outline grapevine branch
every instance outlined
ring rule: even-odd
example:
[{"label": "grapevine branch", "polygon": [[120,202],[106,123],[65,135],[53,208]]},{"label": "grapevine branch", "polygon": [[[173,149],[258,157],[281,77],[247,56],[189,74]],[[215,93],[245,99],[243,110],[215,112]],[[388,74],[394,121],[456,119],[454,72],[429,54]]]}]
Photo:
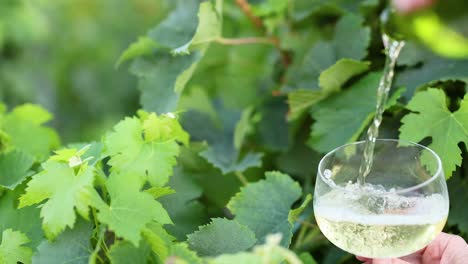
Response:
[{"label": "grapevine branch", "polygon": [[236,0],[236,3],[246,15],[249,19],[255,26],[257,29],[264,30],[264,26],[262,20],[254,15],[253,14],[250,6],[247,1],[248,0]]},{"label": "grapevine branch", "polygon": [[[241,9],[249,19],[256,28],[264,33],[265,31],[265,27],[262,20],[258,17],[255,16],[252,12],[252,10],[247,0],[236,0],[236,3]],[[275,46],[279,51],[280,52],[281,60],[285,68],[287,68],[291,63],[291,58],[287,51],[283,50],[280,43],[279,39],[276,37],[271,37],[271,44]]]}]

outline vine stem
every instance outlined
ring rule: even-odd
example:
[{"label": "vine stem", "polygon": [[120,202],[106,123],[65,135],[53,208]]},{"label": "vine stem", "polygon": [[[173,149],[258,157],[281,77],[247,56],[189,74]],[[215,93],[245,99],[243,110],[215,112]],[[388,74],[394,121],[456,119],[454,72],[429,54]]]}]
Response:
[{"label": "vine stem", "polygon": [[[101,248],[101,244],[103,243],[104,233],[105,235],[105,229],[102,229],[100,233],[97,241],[96,244],[95,248],[92,254],[90,255],[95,256],[98,258],[102,261],[101,257],[99,256],[99,252]],[[107,251],[106,254],[107,256]]]},{"label": "vine stem", "polygon": [[253,16],[252,10],[247,0],[236,0],[236,3],[246,15],[249,19],[255,26],[258,29],[263,31],[264,30],[264,26],[262,20],[254,15]]},{"label": "vine stem", "polygon": [[[263,33],[265,33],[266,30],[262,20],[258,17],[253,14],[250,6],[247,0],[236,0],[236,3],[241,9],[249,19],[255,27]],[[292,60],[290,56],[286,51],[281,48],[280,40],[276,37],[271,37],[271,42],[268,42],[271,44],[275,46],[278,50],[279,51],[282,63],[286,69],[290,65]]]},{"label": "vine stem", "polygon": [[235,38],[226,38],[220,37],[215,40],[218,43],[225,45],[234,45],[255,44],[268,44],[276,46],[277,44],[277,39],[273,38],[261,37],[255,37]]},{"label": "vine stem", "polygon": [[248,181],[246,177],[244,176],[242,172],[238,171],[235,171],[235,174],[240,181],[244,186],[248,185]]}]

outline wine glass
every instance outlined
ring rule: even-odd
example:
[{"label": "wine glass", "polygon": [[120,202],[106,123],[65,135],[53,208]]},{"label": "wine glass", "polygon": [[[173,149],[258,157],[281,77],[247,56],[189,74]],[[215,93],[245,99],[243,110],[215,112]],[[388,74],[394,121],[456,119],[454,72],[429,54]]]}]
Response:
[{"label": "wine glass", "polygon": [[449,202],[447,188],[440,158],[434,151],[419,144],[389,139],[377,139],[375,146],[372,169],[365,179],[365,183],[360,185],[357,180],[363,153],[365,141],[357,142],[338,147],[323,157],[319,164],[314,196],[314,212],[319,228],[328,240],[341,249],[356,255],[369,258],[395,258],[411,254],[427,246],[441,231],[445,225],[449,209]]}]

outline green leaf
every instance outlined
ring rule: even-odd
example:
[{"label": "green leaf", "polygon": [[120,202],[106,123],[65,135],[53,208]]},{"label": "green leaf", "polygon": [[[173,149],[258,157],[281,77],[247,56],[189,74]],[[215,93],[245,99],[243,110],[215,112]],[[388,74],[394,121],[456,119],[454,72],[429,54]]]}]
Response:
[{"label": "green leaf", "polygon": [[18,231],[13,231],[12,229],[8,229],[3,231],[2,236],[2,240],[0,244],[0,263],[14,263],[21,262],[25,264],[31,263],[32,251],[30,248],[24,246],[25,243],[26,245],[29,241],[28,237],[24,234]]},{"label": "green leaf", "polygon": [[106,184],[111,200],[110,206],[103,203],[98,205],[99,212],[98,217],[99,221],[108,225],[111,230],[115,232],[116,235],[129,241],[138,248],[141,237],[141,233],[147,224],[153,220],[161,224],[171,224],[172,222],[163,206],[148,193],[140,191],[141,187],[141,182],[137,177],[130,174],[120,174],[115,172],[110,175]]},{"label": "green leaf", "polygon": [[312,199],[312,195],[310,194],[308,194],[305,198],[303,202],[300,207],[297,208],[290,211],[288,217],[288,221],[292,224],[294,224],[296,222],[300,215],[309,204]]},{"label": "green leaf", "polygon": [[111,248],[109,252],[110,262],[113,264],[126,264],[130,263],[135,264],[147,264],[150,257],[151,257],[152,253],[150,246],[146,243],[142,243],[138,248],[131,243],[127,241],[117,241]]},{"label": "green leaf", "polygon": [[166,259],[168,255],[170,246],[172,245],[175,238],[167,233],[167,231],[163,228],[161,224],[150,222],[147,226],[142,233],[146,241],[152,249],[152,252],[156,254],[159,258],[162,261]]},{"label": "green leaf", "polygon": [[361,26],[364,22],[362,17],[354,15],[344,15],[338,22],[335,28],[334,38],[333,39],[332,44],[336,52],[336,58],[348,58],[356,60],[360,60],[364,58],[367,54],[367,48],[370,42],[370,28]]},{"label": "green leaf", "polygon": [[128,118],[120,122],[115,126],[113,131],[105,138],[104,143],[108,153],[111,157],[109,163],[112,167],[112,171],[119,171],[139,177],[144,181],[149,181],[154,187],[160,187],[166,184],[172,172],[173,166],[177,163],[175,158],[179,152],[179,146],[176,141],[177,140],[187,143],[188,139],[188,134],[182,129],[177,121],[168,116],[164,115],[159,117],[154,114],[150,114],[143,122],[136,117]]},{"label": "green leaf", "polygon": [[215,256],[230,253],[236,253],[251,248],[257,241],[253,232],[246,227],[233,220],[229,220],[222,218],[214,218],[210,224],[200,227],[199,231],[189,235],[187,241],[191,249],[195,251],[202,256]]},{"label": "green leaf", "polygon": [[166,226],[168,231],[182,241],[186,239],[186,235],[194,232],[197,228],[208,220],[205,211],[204,205],[198,200],[202,195],[203,190],[198,184],[195,179],[194,176],[180,168],[181,167],[176,167],[174,174],[171,178],[168,185],[174,189],[176,193],[160,199],[161,202],[168,212],[175,225]]},{"label": "green leaf", "polygon": [[[312,107],[311,113],[312,117],[316,120],[313,124],[311,130],[311,136],[307,144],[319,152],[325,153],[345,143],[355,141],[359,136],[373,117],[375,113],[375,106],[377,90],[380,78],[380,73],[371,73],[353,85],[348,89],[332,96]],[[387,103],[387,108],[396,104],[396,100],[400,97],[402,90],[398,90],[392,94]]]},{"label": "green leaf", "polygon": [[173,56],[165,52],[158,51],[151,56],[142,57],[135,59],[131,66],[131,71],[139,77],[138,89],[141,91],[140,102],[145,110],[161,114],[175,110],[179,99],[179,94],[175,91],[182,90],[193,72],[192,65],[196,65],[203,55],[196,50],[189,55],[181,56]]},{"label": "green leaf", "polygon": [[260,256],[248,253],[242,252],[237,254],[231,255],[225,254],[227,255],[222,255],[214,259],[208,260],[208,264],[236,264],[241,263],[258,264],[262,264],[264,259]]},{"label": "green leaf", "polygon": [[221,126],[216,125],[208,115],[195,111],[187,112],[183,117],[182,123],[184,127],[192,136],[194,141],[206,141],[210,144],[208,148],[200,152],[200,156],[204,157],[207,161],[220,170],[225,174],[236,171],[243,171],[252,167],[260,167],[262,154],[250,152],[246,153],[243,157],[240,157],[240,151],[234,147],[234,138],[235,128],[240,118],[240,111],[226,110],[223,106],[217,105],[216,109],[218,113],[218,117],[221,122]]},{"label": "green leaf", "polygon": [[90,242],[90,237],[92,233],[92,225],[82,220],[77,222],[77,223],[73,229],[68,229],[59,236],[58,236],[56,240],[52,242],[45,240],[39,245],[36,252],[33,257],[33,263],[38,264],[87,264],[90,256],[93,250],[92,250]]},{"label": "green leaf", "polygon": [[258,111],[261,119],[258,123],[257,130],[258,130],[257,134],[258,138],[256,140],[270,150],[277,151],[286,151],[290,146],[291,140],[290,127],[288,127],[287,117],[288,107],[283,97],[276,97],[267,100],[263,103]]},{"label": "green leaf", "polygon": [[288,93],[288,103],[290,107],[290,111],[288,115],[288,120],[294,120],[298,118],[313,105],[319,102],[335,92],[338,92],[345,83],[347,81],[352,77],[368,70],[369,66],[369,62],[363,62],[350,59],[340,59],[334,64],[319,74],[319,84],[322,90],[318,91],[305,89],[299,89]]},{"label": "green leaf", "polygon": [[283,263],[296,264],[302,264],[301,260],[291,251],[279,245],[282,238],[281,234],[276,234],[272,235],[269,235],[266,237],[266,241],[264,245],[260,245],[255,247],[252,252],[246,253],[247,252],[242,252],[235,254],[225,254],[208,260],[207,262],[211,264],[235,264],[239,263],[260,264],[266,263],[271,264],[279,264]]},{"label": "green leaf", "polygon": [[166,261],[166,263],[185,264],[202,264],[203,262],[201,258],[193,251],[191,251],[186,243],[178,243],[173,245],[170,249],[169,256]]},{"label": "green leaf", "polygon": [[157,198],[163,197],[167,195],[174,194],[176,191],[173,189],[169,187],[152,187],[144,191],[152,195],[154,199],[159,199]]},{"label": "green leaf", "polygon": [[458,145],[461,141],[468,145],[468,98],[467,94],[460,104],[460,108],[454,112],[450,112],[447,106],[447,99],[443,90],[430,88],[426,91],[418,92],[406,107],[413,112],[406,115],[401,121],[403,124],[400,128],[400,139],[414,142],[418,142],[427,137],[432,137],[432,142],[427,146],[438,154],[442,161],[446,178],[450,177],[455,170],[456,166],[460,166],[462,161],[461,150]]},{"label": "green leaf", "polygon": [[43,126],[43,124],[51,119],[53,116],[40,106],[30,104],[26,104],[17,107],[10,113],[5,116],[1,121],[0,125],[6,134],[10,135],[10,143],[15,147],[33,156],[40,161],[44,160],[52,149],[58,147],[60,139],[53,129]]},{"label": "green leaf", "polygon": [[[205,49],[209,43],[215,40],[221,36],[221,14],[218,14],[215,8],[211,2],[207,1],[208,2],[202,2],[199,7],[198,16],[199,23],[195,34],[191,40],[185,44],[173,50],[172,52],[177,55],[184,54],[189,54],[191,49],[195,47]],[[221,1],[218,1],[217,5],[221,5]],[[216,8],[220,8],[219,6]]]},{"label": "green leaf", "polygon": [[310,253],[306,252],[304,252],[300,254],[299,257],[303,263],[304,264],[317,264],[317,263]]},{"label": "green leaf", "polygon": [[288,219],[290,212],[290,207],[301,196],[301,189],[298,183],[293,181],[289,176],[276,172],[266,172],[266,179],[253,183],[241,188],[241,191],[234,196],[230,201],[227,206],[231,212],[235,215],[235,220],[251,229],[260,243],[264,242],[266,235],[280,232],[283,236],[281,245],[288,246],[292,236],[292,226]]},{"label": "green leaf", "polygon": [[468,234],[468,226],[466,206],[466,202],[468,198],[468,192],[466,191],[468,188],[468,184],[466,179],[461,178],[461,174],[456,176],[452,177],[447,182],[448,186],[448,190],[450,201],[450,212],[448,220],[448,224],[452,226],[457,226],[457,228],[465,234]]},{"label": "green leaf", "polygon": [[261,167],[261,159],[263,155],[259,153],[253,153],[249,152],[242,158],[233,165],[232,160],[228,160],[219,155],[225,150],[225,148],[221,149],[210,148],[200,153],[201,156],[207,159],[207,161],[211,163],[218,168],[225,174],[238,171],[238,172],[242,172],[249,168],[256,167]]},{"label": "green leaf", "polygon": [[344,83],[352,77],[368,70],[370,63],[368,62],[363,62],[351,59],[339,59],[335,64],[323,71],[321,73],[319,77],[319,85],[325,93],[330,93],[339,91]]},{"label": "green leaf", "polygon": [[[195,0],[191,0],[179,3],[176,9],[162,22],[157,27],[150,31],[148,35],[160,45],[173,49],[172,53],[179,56],[173,56],[163,49],[156,52],[152,56],[148,56],[135,60],[132,66],[132,72],[141,77],[139,83],[139,88],[142,92],[141,97],[141,102],[145,110],[163,113],[175,110],[179,99],[179,95],[182,91],[195,70],[199,61],[201,60],[209,43],[221,35],[221,1],[216,1],[215,5],[210,1],[203,2],[198,6],[199,1]],[[196,16],[198,9],[198,24]]]},{"label": "green leaf", "polygon": [[[423,52],[419,57],[423,64],[419,67],[415,67],[406,69],[402,72],[398,72],[395,76],[394,87],[405,87],[408,91],[404,94],[404,98],[408,101],[412,98],[415,92],[421,88],[429,86],[440,81],[457,80],[468,82],[468,74],[466,70],[468,67],[468,60],[451,60],[434,56],[435,55],[427,55],[427,52]],[[403,57],[403,53],[402,55],[399,57]],[[415,62],[416,58],[413,59]],[[417,57],[417,55],[413,56]]]},{"label": "green leaf", "polygon": [[335,32],[333,38],[330,42],[319,41],[307,52],[302,60],[296,60],[293,65],[289,68],[287,76],[289,82],[282,88],[284,92],[288,92],[299,89],[319,89],[319,77],[321,73],[341,59],[346,58],[353,60],[343,61],[326,72],[322,82],[327,88],[332,88],[336,89],[336,85],[331,82],[329,76],[338,70],[343,68],[344,64],[354,64],[354,69],[347,71],[344,75],[339,77],[341,82],[345,81],[344,76],[348,78],[361,72],[365,71],[363,63],[355,62],[362,59],[366,56],[368,47],[370,40],[370,29],[362,26],[363,18],[353,15],[346,15],[339,20],[335,27]]},{"label": "green leaf", "polygon": [[144,36],[140,37],[139,37],[137,41],[131,44],[121,55],[118,60],[116,64],[116,67],[120,66],[122,63],[128,60],[145,55],[151,54],[158,46],[158,45],[155,41],[148,37]]},{"label": "green leaf", "polygon": [[4,194],[0,196],[0,232],[9,229],[20,231],[28,236],[31,242],[28,245],[32,248],[36,248],[38,244],[42,241],[44,236],[41,227],[41,223],[39,215],[39,209],[34,207],[29,207],[18,209],[18,199],[24,191],[24,184],[19,186],[13,191],[8,191]]},{"label": "green leaf", "polygon": [[94,168],[85,165],[81,168],[77,172],[66,164],[54,161],[48,161],[43,164],[43,171],[33,176],[26,189],[26,193],[20,197],[20,201],[19,208],[40,203],[44,200],[48,199],[41,207],[41,218],[43,218],[43,228],[46,235],[49,239],[53,239],[67,227],[73,228],[76,219],[75,212],[75,208],[80,215],[88,220],[89,207],[92,203],[90,197],[96,192],[93,187],[94,175]]},{"label": "green leaf", "polygon": [[0,186],[11,190],[15,189],[18,185],[22,183],[30,173],[30,169],[34,162],[33,157],[26,153],[16,150],[6,153],[0,155]]},{"label": "green leaf", "polygon": [[252,133],[253,133],[255,128],[254,128],[253,124],[259,121],[259,117],[258,115],[254,115],[253,110],[255,110],[251,107],[249,107],[242,111],[242,112],[240,120],[237,123],[235,128],[234,137],[234,144],[237,149],[240,149],[242,146],[246,137]]},{"label": "green leaf", "polygon": [[172,49],[179,47],[190,41],[193,37],[196,31],[198,24],[197,14],[199,7],[199,0],[189,0],[187,1],[179,1],[176,8],[168,15],[166,19],[148,32],[149,37],[162,46]]},{"label": "green leaf", "polygon": [[317,91],[305,89],[298,89],[288,93],[288,106],[289,104],[288,120],[296,120],[313,105],[319,102],[328,96],[327,94],[321,91]]}]

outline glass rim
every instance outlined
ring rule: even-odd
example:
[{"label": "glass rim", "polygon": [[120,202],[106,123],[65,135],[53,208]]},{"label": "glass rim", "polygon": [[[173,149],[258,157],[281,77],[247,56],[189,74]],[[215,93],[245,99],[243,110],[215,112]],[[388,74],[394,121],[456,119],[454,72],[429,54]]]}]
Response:
[{"label": "glass rim", "polygon": [[[421,144],[410,141],[395,139],[376,139],[376,141],[387,142],[404,142],[410,145],[422,148],[429,151],[436,159],[438,167],[435,173],[428,179],[416,185],[406,188],[398,190],[392,191],[385,191],[386,194],[393,193],[400,194],[409,192],[414,190],[419,189],[433,182],[436,178],[440,176],[442,169],[442,162],[440,158],[435,151]],[[322,168],[324,160],[337,151],[342,148],[348,147],[348,146],[361,144],[367,142],[363,140],[362,141],[358,141],[345,144],[335,148],[327,153],[320,161],[318,167],[318,173],[320,176],[321,180],[331,188],[334,189],[342,190],[346,192],[358,192],[358,190],[348,190],[343,187],[336,185],[332,186],[324,176],[322,172],[323,170]]]}]

